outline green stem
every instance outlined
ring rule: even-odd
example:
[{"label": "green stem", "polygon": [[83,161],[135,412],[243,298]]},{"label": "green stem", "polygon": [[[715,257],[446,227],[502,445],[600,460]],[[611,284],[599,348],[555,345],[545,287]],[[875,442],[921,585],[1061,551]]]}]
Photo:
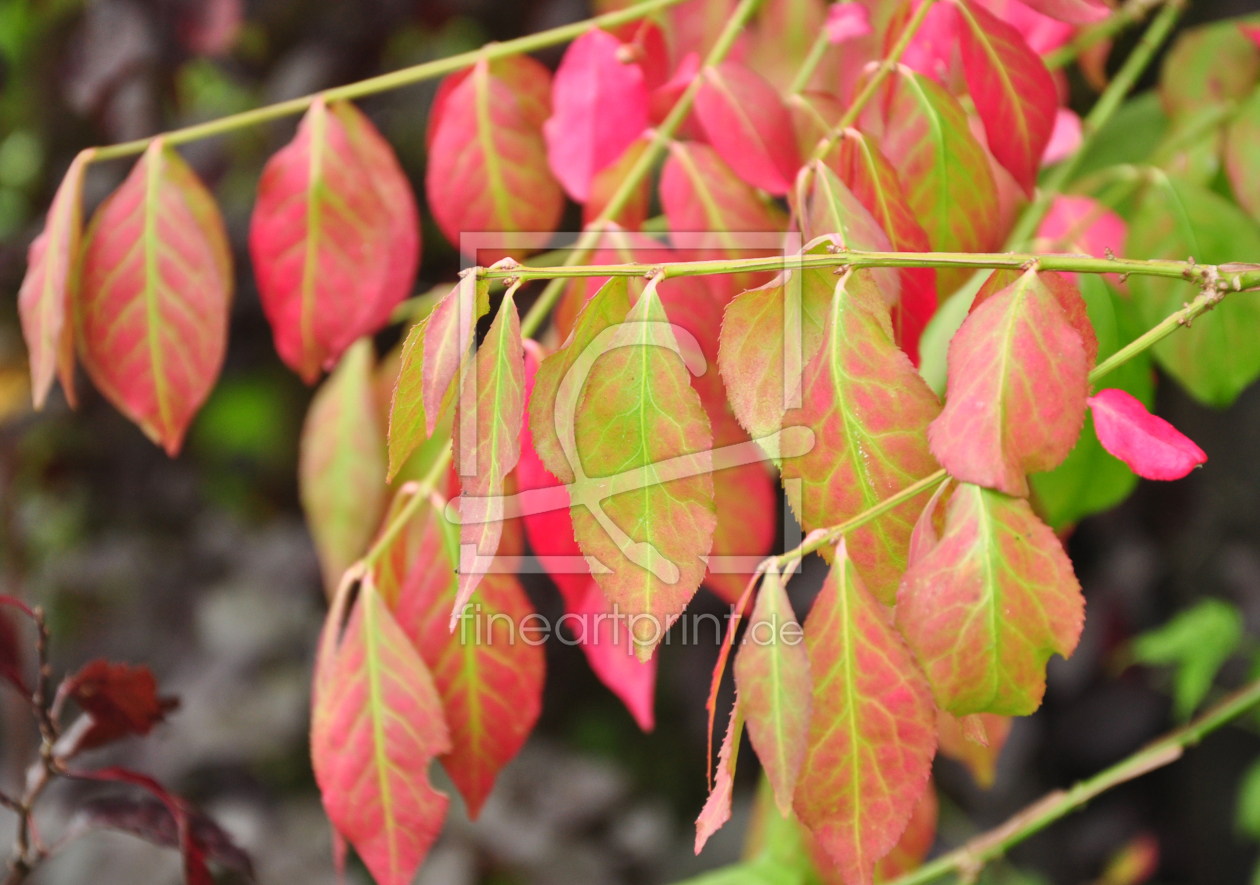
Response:
[{"label": "green stem", "polygon": [[807,87],[809,82],[825,54],[829,44],[829,35],[825,27],[820,30],[806,57],[789,87],[788,96],[800,95]]},{"label": "green stem", "polygon": [[[569,267],[583,263],[598,242],[607,223],[617,216],[671,141],[674,134],[689,112],[702,82],[702,73],[690,82],[665,119],[657,129],[648,145],[598,217],[587,224],[564,264]],[[762,0],[742,0],[704,60],[704,68],[720,64]],[[558,277],[554,277],[521,321],[522,336],[531,337],[542,324],[563,291],[565,283]]]},{"label": "green stem", "polygon": [[1165,0],[1130,0],[1126,4],[1110,16],[1083,29],[1069,42],[1046,55],[1043,60],[1047,68],[1053,70],[1064,66],[1078,57],[1086,50],[1117,33],[1130,25],[1143,20],[1150,11],[1161,4]]},{"label": "green stem", "polygon": [[1008,253],[882,252],[845,251],[827,254],[672,262],[658,264],[630,263],[609,265],[555,266],[545,267],[519,266],[478,269],[478,277],[485,279],[564,279],[613,276],[644,277],[660,273],[664,278],[801,269],[864,267],[944,267],[1023,270],[1035,265],[1039,270],[1099,274],[1112,273],[1182,279],[1201,284],[1219,284],[1236,291],[1260,287],[1260,265],[1227,264],[1218,267],[1177,260],[1104,258],[1076,255],[1043,255],[1035,253]]},{"label": "green stem", "polygon": [[1054,199],[1071,180],[1097,134],[1112,117],[1154,57],[1156,52],[1169,36],[1183,10],[1185,0],[1168,0],[1082,123],[1083,138],[1079,149],[1050,172],[1032,204],[1025,210],[1007,242],[1009,248],[1020,249],[1031,240]]},{"label": "green stem", "polygon": [[383,532],[359,563],[365,570],[373,565],[388,549],[407,523],[424,504],[428,502],[430,496],[445,476],[452,459],[452,446],[448,443],[406,503],[390,521]]},{"label": "green stem", "polygon": [[1191,723],[1162,737],[1123,761],[1068,789],[1055,791],[1029,806],[998,827],[969,841],[964,845],[911,872],[893,880],[886,885],[922,885],[949,874],[954,874],[966,881],[973,881],[988,863],[1006,853],[1010,848],[1081,807],[1105,791],[1172,763],[1182,756],[1186,748],[1197,744],[1206,736],[1260,704],[1260,679],[1248,684],[1213,707]]},{"label": "green stem", "polygon": [[934,4],[936,0],[924,0],[915,12],[887,57],[881,63],[849,106],[844,115],[827,136],[814,150],[811,160],[818,160],[826,157],[845,130],[854,124],[862,110],[876,92],[886,78],[895,68]]},{"label": "green stem", "polygon": [[329,101],[355,99],[445,75],[473,65],[483,59],[489,60],[535,51],[573,40],[593,28],[608,28],[639,19],[678,4],[684,0],[644,0],[634,6],[614,12],[448,57],[424,63],[335,88],[171,131],[155,136],[99,148],[91,161],[100,161],[142,153],[154,138],[163,138],[169,144],[179,144],[224,134],[235,130],[302,113],[319,97]]}]

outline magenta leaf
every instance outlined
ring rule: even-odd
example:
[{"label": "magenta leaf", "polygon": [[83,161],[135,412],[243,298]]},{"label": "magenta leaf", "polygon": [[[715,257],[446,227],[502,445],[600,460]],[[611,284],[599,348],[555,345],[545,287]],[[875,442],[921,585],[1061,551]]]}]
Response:
[{"label": "magenta leaf", "polygon": [[1154,480],[1175,480],[1185,476],[1196,467],[1206,462],[1207,457],[1201,448],[1162,418],[1149,413],[1141,402],[1121,389],[1104,389],[1088,399],[1098,439],[1107,451],[1127,464],[1137,475]]}]

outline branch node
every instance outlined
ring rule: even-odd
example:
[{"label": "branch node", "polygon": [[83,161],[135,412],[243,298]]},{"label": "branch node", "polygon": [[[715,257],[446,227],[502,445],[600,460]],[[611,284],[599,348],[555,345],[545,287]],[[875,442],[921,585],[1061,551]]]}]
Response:
[{"label": "branch node", "polygon": [[1116,256],[1111,248],[1109,246],[1105,248],[1105,258],[1112,261],[1116,260]]}]

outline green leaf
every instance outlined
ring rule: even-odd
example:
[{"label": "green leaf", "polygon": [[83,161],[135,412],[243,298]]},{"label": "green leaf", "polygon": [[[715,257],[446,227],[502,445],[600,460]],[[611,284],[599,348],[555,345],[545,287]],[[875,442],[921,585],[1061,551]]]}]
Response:
[{"label": "green leaf", "polygon": [[1238,29],[1238,20],[1227,20],[1190,29],[1182,33],[1165,56],[1161,67],[1158,91],[1163,107],[1172,119],[1207,106],[1244,98],[1255,84],[1260,73],[1260,50]]},{"label": "green leaf", "polygon": [[1235,198],[1254,218],[1260,218],[1260,89],[1256,89],[1239,109],[1229,127],[1225,144],[1224,161]]},{"label": "green leaf", "polygon": [[1135,660],[1143,664],[1175,666],[1173,686],[1174,710],[1179,719],[1188,719],[1208,693],[1218,671],[1234,652],[1242,639],[1242,617],[1234,605],[1216,599],[1205,599],[1155,630],[1149,631],[1133,640],[1132,651]]},{"label": "green leaf", "polygon": [[372,375],[374,361],[371,340],[363,338],[346,350],[333,373],[319,388],[309,408],[302,431],[299,458],[299,491],[305,516],[312,534],[325,584],[330,598],[346,569],[363,554],[377,527],[386,502],[386,452],[383,423],[375,398]]},{"label": "green leaf", "polygon": [[1253,840],[1260,841],[1260,760],[1256,760],[1244,774],[1239,787],[1235,815],[1235,827]]},{"label": "green leaf", "polygon": [[[1197,262],[1214,264],[1253,260],[1260,252],[1260,233],[1252,220],[1232,204],[1212,192],[1191,183],[1161,176],[1148,189],[1131,224],[1125,254],[1182,260],[1192,256]],[[1169,336],[1153,347],[1157,362],[1199,401],[1217,407],[1229,406],[1260,374],[1260,348],[1254,346],[1256,330],[1260,328],[1260,292],[1230,293],[1211,311],[1196,318],[1192,326]],[[1128,282],[1140,317],[1147,327],[1155,325],[1193,299],[1197,293],[1192,285],[1182,280],[1133,275]]]},{"label": "green leaf", "polygon": [[[1103,448],[1094,431],[1092,414],[1087,413],[1084,427],[1075,445],[1063,463],[1053,470],[1034,474],[1029,477],[1040,515],[1056,530],[1073,524],[1090,515],[1110,509],[1125,500],[1137,485],[1138,479],[1126,465]],[[1120,297],[1097,275],[1079,275],[1078,280],[1099,345],[1099,360],[1105,359],[1140,334],[1131,302]],[[1109,373],[1100,384],[1125,390],[1151,409],[1154,404],[1154,385],[1150,356],[1144,352]]]},{"label": "green leaf", "polygon": [[399,371],[394,385],[390,408],[388,432],[388,479],[391,483],[409,457],[429,437],[423,397],[422,372],[425,334],[428,323],[427,317],[412,326],[402,346]]}]

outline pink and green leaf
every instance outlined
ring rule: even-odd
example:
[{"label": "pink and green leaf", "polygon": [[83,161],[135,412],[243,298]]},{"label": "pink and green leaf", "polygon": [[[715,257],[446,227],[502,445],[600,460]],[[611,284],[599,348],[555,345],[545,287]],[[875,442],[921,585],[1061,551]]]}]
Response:
[{"label": "pink and green leaf", "polygon": [[871,884],[877,862],[896,847],[928,785],[936,743],[935,713],[929,686],[892,622],[890,611],[866,590],[842,542],[836,552],[834,564],[805,624],[805,639],[813,682],[813,706],[807,754],[795,795],[795,812],[839,870],[846,885]]},{"label": "pink and green leaf", "polygon": [[957,716],[986,712],[1007,715],[1027,715],[1038,709],[1045,689],[1045,665],[1052,654],[1071,655],[1081,634],[1085,604],[1070,562],[1055,534],[1034,515],[1027,501],[964,482],[953,493],[948,504],[945,529],[939,543],[906,571],[897,598],[898,625],[927,675],[939,707]]},{"label": "pink and green leaf", "polygon": [[420,255],[419,218],[410,185],[388,143],[362,113],[346,101],[327,104],[321,99],[313,103],[292,141],[270,159],[263,172],[250,228],[250,250],[260,295],[281,358],[310,384],[355,340],[384,326],[393,308],[410,293]]},{"label": "pink and green leaf", "polygon": [[83,364],[95,384],[111,402],[172,456],[178,453],[190,421],[213,387],[224,359],[233,282],[230,250],[221,216],[211,194],[179,155],[159,138],[152,142],[121,186],[97,209],[84,239],[76,320],[76,339]]}]

